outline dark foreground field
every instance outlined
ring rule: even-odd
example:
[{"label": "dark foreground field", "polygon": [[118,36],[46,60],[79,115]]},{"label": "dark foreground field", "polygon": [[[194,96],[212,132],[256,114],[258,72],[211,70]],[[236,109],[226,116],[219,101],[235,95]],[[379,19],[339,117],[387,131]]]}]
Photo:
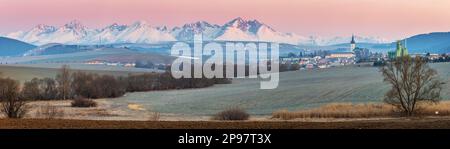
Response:
[{"label": "dark foreground field", "polygon": [[384,120],[366,120],[337,122],[310,122],[288,121],[254,121],[232,122],[204,121],[104,121],[82,120],[57,120],[29,119],[0,119],[0,128],[3,129],[85,129],[83,128],[92,129],[450,129],[450,118],[413,118],[409,119],[403,118],[402,119]]}]

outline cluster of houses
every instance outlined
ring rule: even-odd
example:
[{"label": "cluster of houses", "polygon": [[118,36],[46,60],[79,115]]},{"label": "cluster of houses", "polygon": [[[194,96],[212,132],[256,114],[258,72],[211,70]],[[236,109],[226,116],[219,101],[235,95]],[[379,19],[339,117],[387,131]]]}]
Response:
[{"label": "cluster of houses", "polygon": [[93,61],[88,61],[83,64],[96,65],[101,65],[114,66],[129,67],[135,67],[136,64],[134,63],[127,63],[115,62],[111,62],[100,60],[91,60]]},{"label": "cluster of houses", "polygon": [[110,66],[123,67],[127,67],[144,68],[151,69],[166,70],[166,68],[170,65],[164,64],[152,64],[151,66],[149,65],[143,65],[138,62],[140,61],[134,62],[113,62],[102,60],[92,60],[90,61],[84,62],[84,64],[93,65],[103,65]]},{"label": "cluster of houses", "polygon": [[382,60],[386,56],[380,53],[372,53],[366,48],[362,48],[356,47],[356,43],[353,35],[350,43],[350,47],[339,51],[343,52],[336,52],[328,53],[320,55],[303,57],[283,57],[280,59],[282,64],[299,64],[301,69],[327,68],[332,67],[336,67],[355,64],[365,62],[370,62]]},{"label": "cluster of houses", "polygon": [[[446,62],[450,61],[449,54],[432,54],[428,53],[420,54],[408,54],[408,51],[405,46],[403,46],[401,41],[397,41],[397,47],[395,51],[388,52],[387,54],[370,52],[370,50],[366,48],[362,48],[356,47],[355,37],[353,35],[352,37],[349,48],[344,48],[336,51],[342,51],[340,52],[324,52],[319,51],[319,54],[315,53],[310,55],[302,56],[307,54],[299,54],[298,56],[292,53],[291,53],[286,57],[280,57],[281,64],[286,64],[288,67],[294,64],[300,66],[294,68],[305,69],[326,68],[335,67],[358,64],[373,64],[377,63],[391,60],[401,56],[408,55],[413,57],[418,56],[423,57],[432,62]],[[101,60],[94,60],[85,62],[85,64],[96,65],[118,66],[123,67],[131,67],[144,68],[159,69],[164,70],[168,66],[165,64],[157,64],[149,63],[152,65],[144,65],[138,62],[112,62]]]}]

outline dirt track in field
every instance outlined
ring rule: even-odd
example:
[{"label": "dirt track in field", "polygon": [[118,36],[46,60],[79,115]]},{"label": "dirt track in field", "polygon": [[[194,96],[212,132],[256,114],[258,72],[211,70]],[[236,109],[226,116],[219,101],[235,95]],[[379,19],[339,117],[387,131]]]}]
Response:
[{"label": "dirt track in field", "polygon": [[0,119],[0,128],[3,129],[450,129],[450,118],[417,118],[409,119],[404,118],[400,119],[385,120],[357,121],[333,122],[311,122],[289,121],[249,121],[231,122],[209,121],[113,121],[79,120],[65,120],[25,119]]}]

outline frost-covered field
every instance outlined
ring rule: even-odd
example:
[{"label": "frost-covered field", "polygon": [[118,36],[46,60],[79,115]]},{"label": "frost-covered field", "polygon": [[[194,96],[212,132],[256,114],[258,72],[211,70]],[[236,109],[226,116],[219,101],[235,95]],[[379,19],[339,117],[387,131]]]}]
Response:
[{"label": "frost-covered field", "polygon": [[[269,114],[276,110],[283,109],[287,109],[292,110],[316,107],[324,104],[336,102],[351,102],[355,103],[378,102],[382,102],[383,95],[388,90],[389,86],[382,82],[382,78],[377,68],[371,67],[345,67],[320,70],[288,72],[281,73],[279,88],[272,90],[259,90],[259,80],[234,80],[232,84],[222,85],[215,85],[214,87],[199,89],[178,90],[149,92],[129,93],[124,97],[111,100],[117,104],[124,103],[131,103],[143,105],[146,109],[166,113],[205,115],[213,114],[228,107],[237,106],[244,108],[253,114]],[[431,64],[438,70],[441,78],[449,82],[450,72],[450,63]],[[450,99],[450,85],[446,84],[442,94],[444,99]]]},{"label": "frost-covered field", "polygon": [[[340,68],[336,68],[306,71],[285,72],[281,73],[279,87],[273,90],[260,90],[259,87],[260,80],[251,80],[247,79],[233,80],[233,84],[217,85],[208,88],[146,92],[128,93],[124,97],[106,100],[114,107],[125,107],[130,104],[142,106],[142,110],[155,111],[168,114],[185,115],[210,115],[229,107],[238,106],[244,108],[254,115],[261,114],[271,114],[274,110],[285,109],[294,110],[315,107],[325,104],[336,102],[352,102],[356,103],[381,102],[384,94],[387,90],[389,86],[382,82],[382,78],[377,68],[371,67],[344,67]],[[0,71],[6,76],[21,80],[29,80],[33,77],[53,77],[56,73],[58,69],[31,67],[7,66],[0,65]],[[438,72],[441,78],[450,83],[450,63],[439,63],[430,65],[438,70]],[[129,71],[99,71],[87,70],[91,72],[103,74],[128,75]],[[443,99],[450,99],[450,84],[446,84],[442,93]]]}]

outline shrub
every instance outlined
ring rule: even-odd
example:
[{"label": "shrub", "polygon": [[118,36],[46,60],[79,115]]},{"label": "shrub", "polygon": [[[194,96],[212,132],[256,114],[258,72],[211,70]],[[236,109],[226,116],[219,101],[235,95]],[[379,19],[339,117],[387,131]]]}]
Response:
[{"label": "shrub", "polygon": [[76,98],[71,102],[71,106],[74,107],[96,107],[97,105],[97,103],[91,99],[76,97],[78,98]]},{"label": "shrub", "polygon": [[220,112],[215,115],[214,114],[213,120],[248,120],[250,115],[244,110],[240,108],[233,107]]}]

